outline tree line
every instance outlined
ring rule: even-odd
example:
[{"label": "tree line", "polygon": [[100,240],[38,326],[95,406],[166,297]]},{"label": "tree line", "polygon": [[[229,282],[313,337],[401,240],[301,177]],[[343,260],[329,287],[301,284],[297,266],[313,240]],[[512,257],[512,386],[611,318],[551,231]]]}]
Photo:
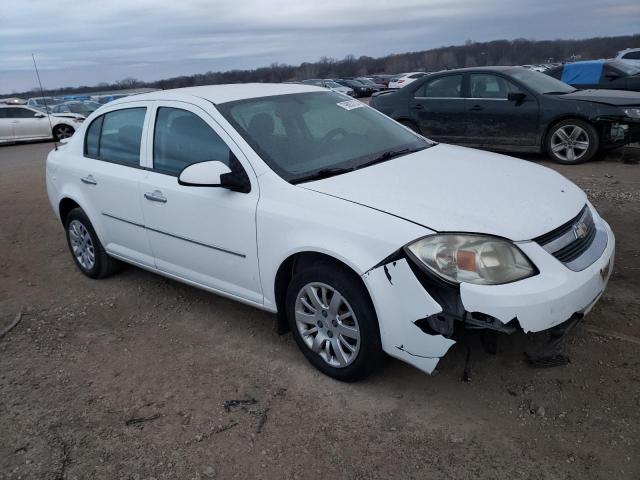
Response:
[{"label": "tree line", "polygon": [[[376,57],[347,55],[342,59],[323,57],[317,62],[306,62],[296,66],[277,63],[254,69],[221,71],[179,76],[155,81],[144,82],[130,77],[111,84],[104,82],[94,86],[70,87],[45,91],[45,95],[53,95],[126,89],[145,87],[164,89],[216,84],[256,82],[276,82],[297,81],[309,78],[332,78],[381,74],[392,74],[410,71],[436,71],[455,68],[494,65],[516,65],[546,63],[613,57],[618,51],[632,47],[640,47],[640,34],[626,36],[600,37],[578,40],[536,40],[522,39],[482,42],[466,41],[464,45],[441,47],[427,50]],[[13,95],[22,96],[40,95],[34,90]]]}]

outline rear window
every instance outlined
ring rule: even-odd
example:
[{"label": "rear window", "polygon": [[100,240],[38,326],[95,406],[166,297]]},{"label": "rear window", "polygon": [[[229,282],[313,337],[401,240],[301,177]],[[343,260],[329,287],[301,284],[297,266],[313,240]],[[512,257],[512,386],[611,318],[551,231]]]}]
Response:
[{"label": "rear window", "polygon": [[140,151],[142,132],[146,111],[146,107],[136,107],[109,112],[95,119],[87,130],[85,138],[85,155],[98,159],[130,166],[139,166],[140,158]]}]

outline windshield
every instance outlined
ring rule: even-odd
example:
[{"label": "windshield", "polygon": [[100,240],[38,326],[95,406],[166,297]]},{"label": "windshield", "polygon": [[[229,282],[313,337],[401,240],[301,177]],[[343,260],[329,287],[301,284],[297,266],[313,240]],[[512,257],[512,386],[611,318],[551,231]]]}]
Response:
[{"label": "windshield", "polygon": [[612,66],[621,71],[627,76],[636,75],[640,73],[640,67],[636,67],[625,63],[616,61],[617,62],[612,62]]},{"label": "windshield", "polygon": [[372,80],[364,78],[359,78],[358,81],[366,85],[373,86],[377,85]]},{"label": "windshield", "polygon": [[325,85],[330,88],[345,88],[344,86],[332,81],[327,81],[329,82],[325,82]]},{"label": "windshield", "polygon": [[342,95],[328,91],[262,97],[225,103],[218,106],[222,114],[270,167],[284,179],[293,183],[321,178],[357,168],[429,147],[431,143],[357,100],[346,100]]},{"label": "windshield", "polygon": [[85,114],[91,113],[96,109],[90,107],[83,103],[77,102],[79,103],[71,103],[65,104],[69,109],[72,113]]},{"label": "windshield", "polygon": [[537,93],[570,93],[576,91],[576,89],[565,83],[550,76],[540,72],[523,68],[518,68],[508,72],[511,76],[522,83],[527,87]]}]

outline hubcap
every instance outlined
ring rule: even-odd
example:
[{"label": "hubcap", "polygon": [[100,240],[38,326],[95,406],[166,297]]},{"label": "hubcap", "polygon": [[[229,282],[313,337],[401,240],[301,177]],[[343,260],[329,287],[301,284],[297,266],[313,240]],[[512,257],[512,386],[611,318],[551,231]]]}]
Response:
[{"label": "hubcap", "polygon": [[65,126],[63,125],[57,128],[57,135],[58,139],[63,139],[71,137],[73,135],[73,131],[71,127]]},{"label": "hubcap", "polygon": [[336,290],[330,286],[322,283],[314,282],[304,286],[297,295],[295,307],[295,317],[297,329],[306,345],[332,367],[341,368],[348,366],[356,359],[360,345],[360,333],[357,319],[352,309],[345,298]]},{"label": "hubcap", "polygon": [[562,160],[568,161],[572,162],[578,160],[585,155],[590,145],[588,134],[583,128],[575,125],[567,125],[557,129],[553,134],[551,140],[551,148],[555,155]]},{"label": "hubcap", "polygon": [[76,259],[83,269],[90,270],[95,266],[95,249],[90,234],[84,225],[79,220],[72,220],[69,225],[68,229],[70,242],[73,253]]}]

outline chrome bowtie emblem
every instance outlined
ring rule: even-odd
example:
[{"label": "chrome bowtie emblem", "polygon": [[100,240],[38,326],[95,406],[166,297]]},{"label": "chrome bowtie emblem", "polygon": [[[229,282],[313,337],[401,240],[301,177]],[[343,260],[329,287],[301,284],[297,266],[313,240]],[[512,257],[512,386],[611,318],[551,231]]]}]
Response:
[{"label": "chrome bowtie emblem", "polygon": [[580,239],[584,238],[587,234],[588,232],[588,228],[585,222],[581,221],[574,225],[573,229],[576,239]]}]

